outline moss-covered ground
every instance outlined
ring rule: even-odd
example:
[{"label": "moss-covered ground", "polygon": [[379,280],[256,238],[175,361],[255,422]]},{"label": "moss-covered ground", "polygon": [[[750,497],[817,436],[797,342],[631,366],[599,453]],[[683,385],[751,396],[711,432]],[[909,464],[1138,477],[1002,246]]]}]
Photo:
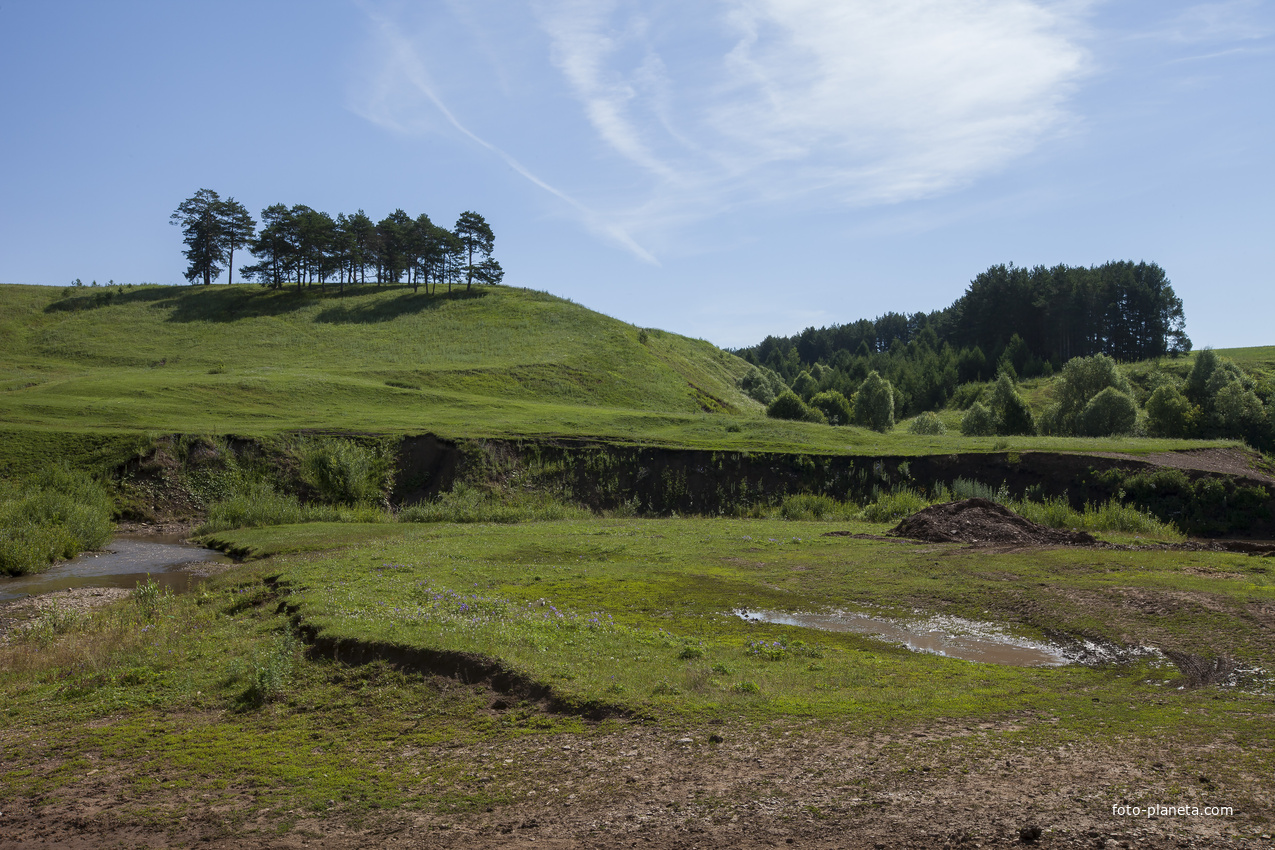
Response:
[{"label": "moss-covered ground", "polygon": [[[496,844],[510,823],[571,822],[575,837],[600,833],[572,820],[570,809],[671,794],[685,810],[675,820],[661,801],[662,830],[685,839],[692,820],[720,833],[742,815],[810,837],[837,824],[880,824],[880,801],[898,790],[976,783],[1007,802],[1030,784],[1035,812],[1061,834],[1083,821],[1113,830],[1110,805],[1149,798],[1232,806],[1230,818],[1174,822],[1182,835],[1253,836],[1270,829],[1271,701],[1275,599],[1270,559],[1216,552],[1101,549],[993,550],[825,535],[828,531],[880,534],[884,525],[674,519],[576,521],[514,525],[309,525],[224,533],[218,542],[259,556],[184,597],[143,596],[81,621],[55,623],[0,650],[0,760],[6,809],[37,821],[84,809],[88,797],[118,825],[182,839],[384,830],[399,819],[474,830]],[[1167,660],[1145,656],[1097,666],[1003,667],[916,653],[866,637],[746,622],[731,612],[744,607],[792,610],[856,609],[898,616],[940,612],[993,623],[1013,634],[1164,649],[1234,660],[1246,673],[1237,685],[1191,687]],[[442,677],[403,666],[416,650],[456,658],[487,658],[545,691],[504,693],[492,682]],[[782,758],[805,767],[778,786],[739,781],[714,801],[681,796],[698,772]],[[296,635],[370,650],[354,665],[304,651]],[[1026,752],[1037,766],[1063,759],[1058,771],[1024,780],[1006,768]],[[759,806],[788,794],[785,818],[767,820]],[[1069,783],[1088,770],[1095,785],[1075,801]],[[816,769],[819,758],[855,766],[853,775]],[[980,836],[977,817],[960,828]]]}]

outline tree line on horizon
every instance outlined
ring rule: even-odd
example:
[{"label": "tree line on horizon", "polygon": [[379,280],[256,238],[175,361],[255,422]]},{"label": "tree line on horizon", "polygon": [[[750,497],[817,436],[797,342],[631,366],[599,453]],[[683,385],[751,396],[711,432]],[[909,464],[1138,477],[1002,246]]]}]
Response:
[{"label": "tree line on horizon", "polygon": [[325,286],[330,280],[341,286],[368,282],[369,271],[376,284],[408,282],[415,290],[424,284],[427,292],[444,282],[447,286],[500,283],[505,272],[493,257],[494,233],[484,218],[474,211],[462,212],[452,230],[433,223],[425,213],[413,218],[400,208],[376,223],[363,210],[335,216],[301,205],[274,204],[261,211],[261,229],[246,208],[232,197],[223,199],[214,190],[200,189],[170,216],[170,222],[182,228],[188,266],[184,277],[208,285],[226,269],[232,284],[234,252],[246,249],[259,261],[240,268],[242,278],[276,290],[287,284]]},{"label": "tree line on horizon", "polygon": [[769,336],[757,345],[733,352],[753,365],[773,371],[790,388],[803,373],[819,374],[820,390],[835,390],[850,398],[874,370],[893,385],[897,416],[941,408],[961,384],[990,380],[1008,369],[1015,379],[1054,375],[1071,359],[1103,354],[1123,362],[1183,354],[1191,351],[1182,304],[1163,269],[1154,263],[1119,261],[1093,267],[1019,267],[997,264],[975,277],[961,297],[946,309],[912,314],[890,312],[876,318],[820,328],[811,327],[792,337]]}]

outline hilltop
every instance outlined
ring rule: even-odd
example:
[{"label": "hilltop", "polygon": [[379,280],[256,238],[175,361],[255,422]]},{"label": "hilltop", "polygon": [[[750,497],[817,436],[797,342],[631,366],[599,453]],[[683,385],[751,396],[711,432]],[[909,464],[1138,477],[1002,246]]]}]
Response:
[{"label": "hilltop", "polygon": [[737,414],[758,409],[735,385],[748,364],[706,342],[633,326],[541,292],[504,287],[430,295],[401,286],[362,287],[338,296],[335,290],[270,291],[242,286],[112,288],[69,290],[30,286],[0,286],[0,420],[17,425],[231,433],[266,433],[292,429],[422,431],[480,436],[487,434],[616,431],[604,423],[622,411],[693,416],[704,413]]}]

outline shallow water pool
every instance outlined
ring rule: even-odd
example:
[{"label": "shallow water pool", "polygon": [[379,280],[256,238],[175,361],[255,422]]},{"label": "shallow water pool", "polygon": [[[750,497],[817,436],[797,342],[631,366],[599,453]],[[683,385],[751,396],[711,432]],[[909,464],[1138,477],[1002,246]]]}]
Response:
[{"label": "shallow water pool", "polygon": [[994,625],[945,616],[932,616],[915,622],[851,612],[812,613],[741,609],[733,613],[747,620],[829,631],[864,634],[903,644],[912,650],[932,653],[972,661],[1013,666],[1060,666],[1072,662],[1061,648],[1045,642],[1031,640],[1006,634]]},{"label": "shallow water pool", "polygon": [[130,589],[147,579],[148,574],[156,583],[177,593],[186,591],[201,579],[181,567],[194,563],[228,563],[232,560],[220,552],[181,542],[178,536],[120,535],[110,541],[103,551],[83,554],[71,560],[57,564],[43,573],[0,579],[0,603],[23,597],[85,587],[116,587]]}]

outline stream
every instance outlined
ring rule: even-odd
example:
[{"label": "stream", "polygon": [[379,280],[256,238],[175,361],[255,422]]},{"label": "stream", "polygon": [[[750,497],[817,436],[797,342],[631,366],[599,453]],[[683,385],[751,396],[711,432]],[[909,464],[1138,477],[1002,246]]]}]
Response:
[{"label": "stream", "polygon": [[230,563],[231,559],[222,553],[183,542],[180,535],[124,535],[112,538],[103,551],[84,553],[71,560],[59,563],[41,573],[0,579],[0,604],[25,597],[83,587],[113,587],[131,589],[147,580],[148,574],[157,584],[177,594],[188,590],[203,579],[182,567],[195,563]]}]

